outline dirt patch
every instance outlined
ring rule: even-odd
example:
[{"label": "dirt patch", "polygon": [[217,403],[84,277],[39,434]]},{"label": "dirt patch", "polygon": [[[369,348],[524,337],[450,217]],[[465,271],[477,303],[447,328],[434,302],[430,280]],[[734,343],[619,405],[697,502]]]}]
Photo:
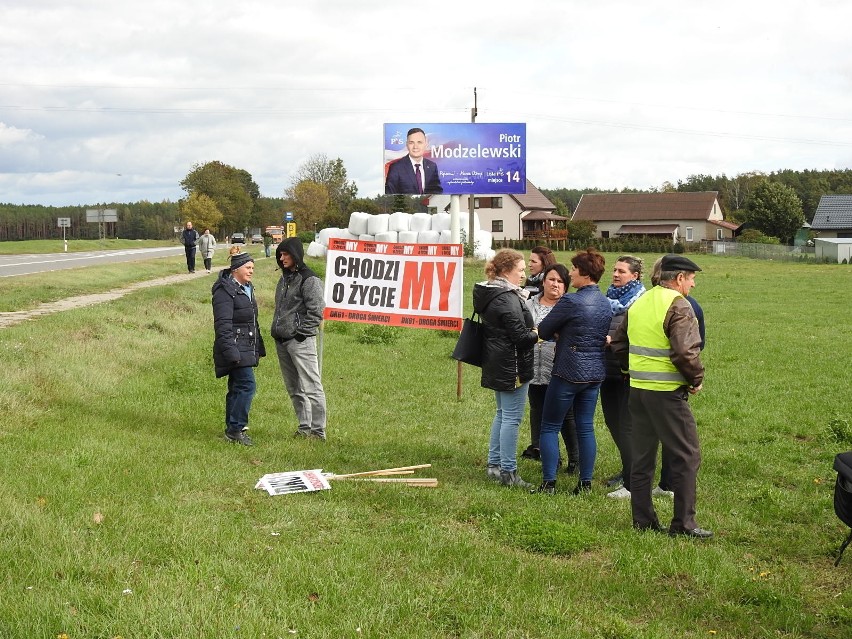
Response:
[{"label": "dirt patch", "polygon": [[178,274],[158,279],[135,283],[122,288],[102,293],[82,295],[42,304],[32,310],[0,313],[0,328],[5,328],[32,319],[58,312],[90,306],[118,299],[132,292],[147,288],[172,284],[207,275],[204,271],[193,273]]}]

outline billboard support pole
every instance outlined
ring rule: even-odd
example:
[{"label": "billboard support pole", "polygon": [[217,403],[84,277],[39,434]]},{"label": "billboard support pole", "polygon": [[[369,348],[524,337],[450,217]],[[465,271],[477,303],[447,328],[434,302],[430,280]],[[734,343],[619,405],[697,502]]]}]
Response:
[{"label": "billboard support pole", "polygon": [[460,243],[460,195],[455,194],[450,196],[450,223],[451,243],[456,244]]},{"label": "billboard support pole", "polygon": [[[476,248],[475,243],[476,238],[475,217],[475,199],[473,194],[468,194],[468,209],[469,213],[468,218],[468,232],[467,239],[470,246],[470,250],[471,256],[475,256],[475,252]],[[471,110],[471,123],[475,123],[478,114],[477,97],[477,91],[475,86],[474,89],[474,105]]]}]

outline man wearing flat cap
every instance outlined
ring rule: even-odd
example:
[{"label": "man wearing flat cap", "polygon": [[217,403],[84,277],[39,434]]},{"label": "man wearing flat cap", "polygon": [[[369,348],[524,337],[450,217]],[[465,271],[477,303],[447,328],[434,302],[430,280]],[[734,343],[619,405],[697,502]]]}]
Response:
[{"label": "man wearing flat cap", "polygon": [[256,388],[254,369],[266,353],[262,337],[258,328],[258,311],[255,293],[252,284],[254,261],[250,254],[242,252],[233,253],[233,247],[229,267],[222,270],[212,288],[212,301],[215,338],[213,350],[216,378],[228,375],[228,388],[225,405],[225,438],[229,442],[246,446],[254,445],[247,434],[249,413]]},{"label": "man wearing flat cap", "polygon": [[611,347],[630,374],[629,409],[632,421],[631,507],[634,529],[662,531],[653,505],[651,491],[659,442],[669,451],[671,479],[674,493],[674,514],[668,531],[671,536],[681,535],[699,539],[711,538],[713,533],[698,526],[695,520],[696,479],[701,459],[696,423],[688,404],[688,396],[701,391],[705,370],[700,359],[701,340],[695,313],[686,298],[695,284],[695,273],[702,271],[693,261],[681,255],[669,254],[662,258],[659,284],[642,295],[628,310],[624,321],[613,337]]}]

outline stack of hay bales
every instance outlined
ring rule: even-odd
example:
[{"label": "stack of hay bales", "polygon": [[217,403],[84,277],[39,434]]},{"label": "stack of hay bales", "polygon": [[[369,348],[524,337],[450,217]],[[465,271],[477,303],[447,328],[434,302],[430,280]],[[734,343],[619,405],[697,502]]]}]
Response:
[{"label": "stack of hay bales", "polygon": [[[320,231],[317,239],[308,246],[307,255],[313,257],[325,257],[330,238],[338,238],[353,240],[429,244],[450,243],[450,214],[445,212],[433,214],[396,212],[391,214],[370,214],[362,212],[352,212],[347,229],[327,228]],[[476,230],[474,255],[478,258],[487,260],[492,258],[495,252],[492,248],[492,234],[480,228],[478,215],[474,212],[474,221]],[[459,213],[459,221],[462,240],[467,236],[469,215],[467,211]]]}]

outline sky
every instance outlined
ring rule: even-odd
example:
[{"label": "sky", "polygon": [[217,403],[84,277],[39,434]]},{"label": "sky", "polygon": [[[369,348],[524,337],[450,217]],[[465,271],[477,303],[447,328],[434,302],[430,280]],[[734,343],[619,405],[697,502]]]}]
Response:
[{"label": "sky", "polygon": [[845,0],[721,0],[714,2],[533,0],[528,2],[463,0],[404,3],[374,0],[288,0],[194,1],[0,0],[0,203],[62,205],[177,200],[185,195],[179,184],[195,165],[216,160],[250,172],[264,196],[281,197],[301,164],[318,154],[341,159],[362,198],[382,193],[382,125],[386,122],[470,122],[476,87],[478,123],[527,123],[527,177],[539,188],[655,189],[693,175],[852,168],[852,41],[845,26],[852,23],[852,3]]}]

